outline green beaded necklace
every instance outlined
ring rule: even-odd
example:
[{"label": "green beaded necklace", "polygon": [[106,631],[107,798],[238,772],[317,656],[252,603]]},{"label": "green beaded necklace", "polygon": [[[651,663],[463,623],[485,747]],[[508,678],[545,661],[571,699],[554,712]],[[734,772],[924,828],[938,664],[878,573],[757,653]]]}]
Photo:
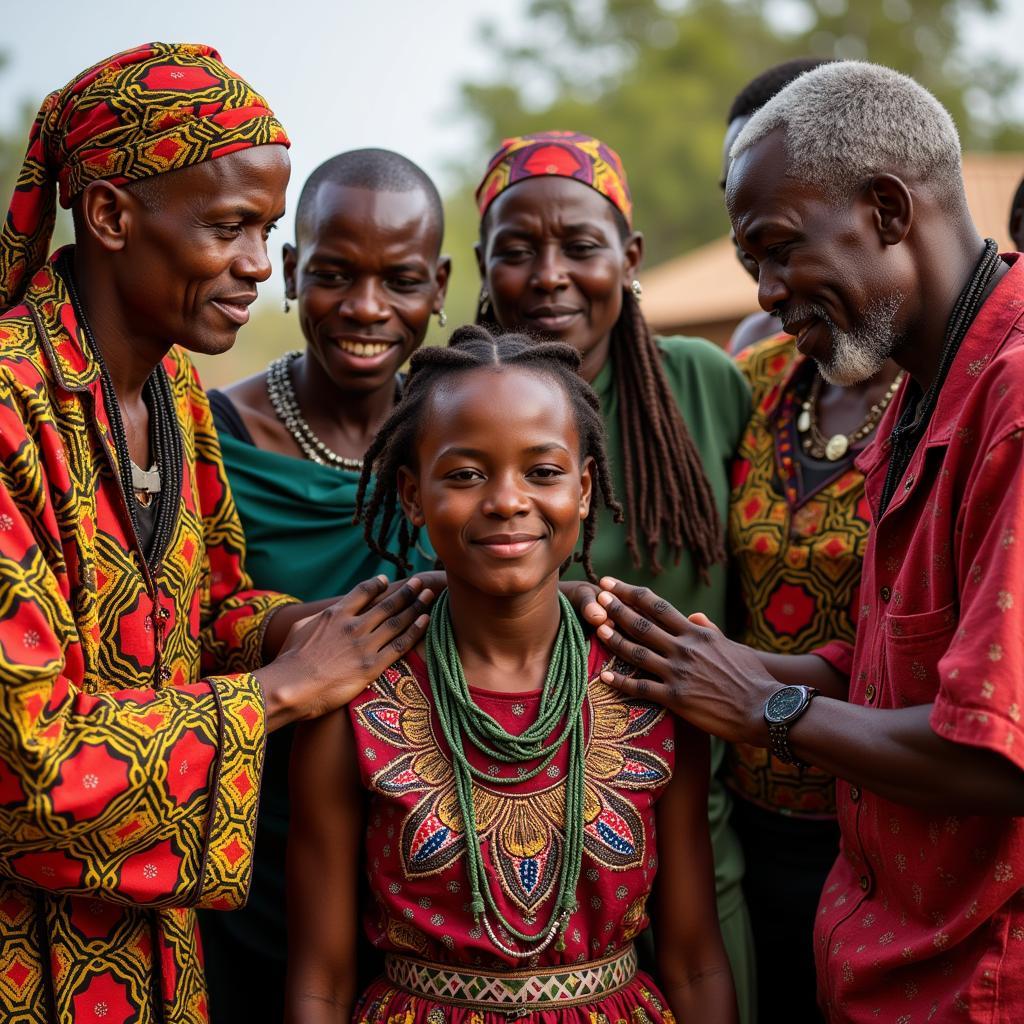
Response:
[{"label": "green beaded necklace", "polygon": [[[543,951],[558,935],[557,950],[565,950],[564,935],[570,915],[576,908],[576,892],[583,852],[584,743],[582,709],[587,690],[588,643],[569,601],[559,593],[561,617],[536,721],[519,736],[511,734],[473,702],[459,657],[450,616],[448,592],[444,590],[436,604],[426,636],[426,658],[433,697],[444,736],[451,751],[456,793],[464,825],[471,899],[470,907],[477,925],[483,925],[492,943],[505,954],[521,959]],[[473,778],[486,783],[489,787],[514,785],[534,777],[547,768],[566,741],[570,745],[565,790],[565,831],[557,893],[549,922],[536,934],[527,934],[511,924],[496,905],[484,867],[473,799]],[[540,758],[536,767],[513,778],[497,778],[473,766],[466,757],[463,740],[468,740],[479,752],[492,761],[515,764]],[[525,951],[513,950],[499,940],[488,919],[491,913],[508,934],[534,947]],[[544,744],[561,721],[565,724],[555,741]]]}]

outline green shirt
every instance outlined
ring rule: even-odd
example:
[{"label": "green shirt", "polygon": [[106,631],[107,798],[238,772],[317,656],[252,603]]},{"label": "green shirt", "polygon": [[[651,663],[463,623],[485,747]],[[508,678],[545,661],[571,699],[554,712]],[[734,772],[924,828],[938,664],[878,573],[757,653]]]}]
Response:
[{"label": "green shirt", "polygon": [[[257,448],[224,396],[216,393],[210,398],[226,469],[246,539],[246,570],[259,587],[285,592],[309,602],[346,593],[363,580],[382,573],[393,579],[405,574],[367,548],[362,525],[353,523],[360,474]],[[283,963],[286,954],[285,891],[285,858],[289,819],[288,768],[293,729],[289,727],[268,735],[259,809],[252,878],[247,906],[230,914],[206,915],[203,928],[215,927],[228,933],[237,943]],[[409,556],[415,572],[433,568],[434,557],[424,536]]]},{"label": "green shirt", "polygon": [[[658,339],[667,380],[702,460],[724,530],[728,506],[730,464],[750,414],[750,388],[729,357],[714,344],[699,338],[669,337]],[[658,555],[664,571],[654,576],[648,567],[636,568],[626,546],[626,524],[616,524],[606,509],[601,512],[591,558],[597,575],[609,575],[626,582],[650,587],[684,614],[702,610],[715,622],[724,624],[726,613],[726,565],[719,563],[709,569],[710,582],[705,585],[688,554],[675,566],[666,546]],[[713,774],[709,796],[709,819],[714,850],[720,913],[724,917],[740,902],[743,859],[740,846],[728,823],[730,804],[724,785]],[[600,400],[607,437],[607,451],[616,495],[624,495],[622,435],[619,420],[619,400],[612,361],[608,361],[592,384]],[[724,743],[712,739],[712,771],[717,774],[724,753]],[[582,566],[575,562],[566,576],[583,579]]]}]

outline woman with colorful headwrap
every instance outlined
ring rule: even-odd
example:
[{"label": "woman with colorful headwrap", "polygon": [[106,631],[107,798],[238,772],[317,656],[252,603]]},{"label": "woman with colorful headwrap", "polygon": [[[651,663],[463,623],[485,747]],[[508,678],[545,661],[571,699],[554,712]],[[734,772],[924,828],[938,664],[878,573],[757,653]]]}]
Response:
[{"label": "woman with colorful headwrap", "polygon": [[[205,396],[184,350],[212,353],[229,349],[269,268],[265,238],[282,212],[289,170],[286,134],[264,101],[207,46],[153,43],[117,55],[87,70],[42,103],[0,241],[0,443],[0,1017],[30,1024],[64,1021],[206,1021],[208,1012],[193,906],[229,909],[245,903],[266,733],[349,700],[379,669],[368,664],[389,641],[414,642],[426,623],[415,606],[390,626],[396,608],[362,610],[385,586],[379,580],[326,611],[253,587],[244,567],[244,544]],[[77,243],[46,260],[59,190],[61,204],[72,209]],[[355,643],[336,644],[344,627]]]},{"label": "woman with colorful headwrap", "polygon": [[[631,194],[619,155],[602,141],[580,133],[548,131],[507,139],[491,159],[476,193],[481,220],[477,257],[483,283],[477,322],[497,328],[568,342],[582,354],[582,372],[601,399],[614,485],[626,508],[624,525],[603,513],[592,559],[598,573],[652,587],[681,611],[726,615],[726,582],[723,538],[729,491],[729,466],[749,414],[749,390],[729,358],[714,345],[696,338],[653,338],[641,312],[638,274],[643,252],[643,236],[633,230]],[[709,804],[722,931],[730,957],[743,1022],[755,1019],[752,940],[742,892],[743,856],[728,822],[730,806],[724,787],[713,776]],[[716,770],[724,753],[716,740],[712,757]]]}]

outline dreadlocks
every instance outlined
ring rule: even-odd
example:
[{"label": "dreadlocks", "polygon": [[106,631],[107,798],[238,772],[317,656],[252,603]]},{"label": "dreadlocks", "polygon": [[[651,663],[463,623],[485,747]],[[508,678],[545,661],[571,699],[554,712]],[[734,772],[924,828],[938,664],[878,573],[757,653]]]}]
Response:
[{"label": "dreadlocks", "polygon": [[[725,557],[723,537],[717,507],[698,452],[672,393],[662,365],[661,354],[632,292],[624,289],[623,308],[610,336],[610,351],[619,395],[619,419],[623,440],[623,471],[626,509],[627,547],[636,567],[643,565],[638,535],[642,537],[647,562],[653,574],[663,571],[657,552],[664,541],[675,564],[689,550],[699,573],[706,581],[708,568]],[[475,322],[496,334],[501,332],[485,292],[481,293]],[[622,239],[629,238],[629,226],[617,210],[615,216]]]},{"label": "dreadlocks", "polygon": [[[496,337],[480,326],[465,326],[454,331],[448,348],[432,347],[418,350],[412,358],[402,397],[376,436],[365,457],[356,500],[356,521],[363,524],[365,537],[371,550],[405,570],[411,569],[407,556],[419,533],[403,515],[399,526],[397,554],[387,548],[395,515],[400,514],[398,484],[400,467],[416,465],[416,447],[429,399],[438,383],[473,369],[491,366],[519,366],[557,380],[572,404],[580,440],[580,457],[594,459],[594,484],[590,510],[584,522],[582,548],[575,556],[592,582],[598,581],[589,556],[597,528],[598,505],[603,504],[622,522],[622,511],[614,496],[605,448],[604,430],[597,396],[579,374],[580,356],[571,346],[554,343],[537,343],[521,335],[509,334]],[[376,476],[375,488],[367,501],[367,493],[372,475]]]}]

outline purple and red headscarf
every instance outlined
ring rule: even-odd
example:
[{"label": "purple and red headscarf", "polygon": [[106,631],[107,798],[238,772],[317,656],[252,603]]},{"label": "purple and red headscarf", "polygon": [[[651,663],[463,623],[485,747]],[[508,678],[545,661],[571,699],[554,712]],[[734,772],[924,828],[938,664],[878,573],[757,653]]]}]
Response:
[{"label": "purple and red headscarf", "polygon": [[605,196],[622,214],[628,225],[632,228],[632,202],[625,172],[620,158],[613,149],[592,136],[568,131],[546,131],[505,139],[491,159],[475,194],[481,219],[491,204],[504,190],[521,181],[544,175],[564,177],[579,181]]},{"label": "purple and red headscarf", "polygon": [[247,82],[224,65],[217,50],[202,44],[149,43],[117,54],[93,66],[45,98],[31,130],[28,149],[0,236],[0,310],[13,305],[47,257],[55,217],[57,194],[65,209],[90,182],[102,179],[121,184],[193,165],[250,147],[273,143],[289,146],[287,135],[264,100]]}]

